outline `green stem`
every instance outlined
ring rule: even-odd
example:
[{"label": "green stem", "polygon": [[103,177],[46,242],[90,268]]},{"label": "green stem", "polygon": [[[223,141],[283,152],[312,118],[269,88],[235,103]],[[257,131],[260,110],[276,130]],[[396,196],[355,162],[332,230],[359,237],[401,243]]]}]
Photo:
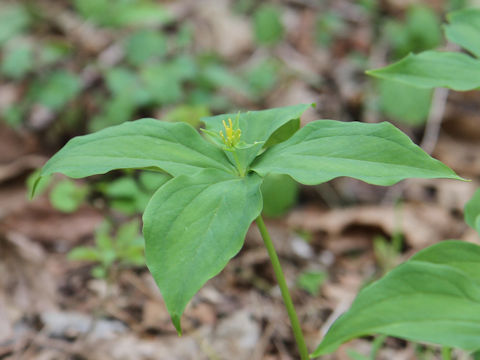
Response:
[{"label": "green stem", "polygon": [[245,171],[241,165],[237,154],[234,148],[232,151],[232,154],[235,161],[236,165],[238,171],[240,176],[243,177],[245,176]]},{"label": "green stem", "polygon": [[309,354],[300,325],[288,288],[279,260],[272,241],[270,237],[261,215],[259,215],[256,222],[266,247],[272,263],[275,275],[279,285],[286,309],[291,322],[292,328],[299,352],[302,360],[309,360]]},{"label": "green stem", "polygon": [[451,360],[452,358],[451,354],[452,352],[452,348],[445,346],[443,347],[442,348],[442,360]]}]

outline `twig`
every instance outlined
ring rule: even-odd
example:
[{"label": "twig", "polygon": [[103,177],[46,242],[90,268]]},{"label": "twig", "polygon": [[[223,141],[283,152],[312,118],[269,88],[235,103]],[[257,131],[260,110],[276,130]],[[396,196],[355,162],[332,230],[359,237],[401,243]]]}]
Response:
[{"label": "twig", "polygon": [[435,148],[438,138],[442,121],[445,111],[449,90],[445,88],[436,88],[433,95],[432,102],[430,110],[425,129],[424,135],[422,141],[420,145],[423,149],[423,150],[429,154],[431,154]]}]

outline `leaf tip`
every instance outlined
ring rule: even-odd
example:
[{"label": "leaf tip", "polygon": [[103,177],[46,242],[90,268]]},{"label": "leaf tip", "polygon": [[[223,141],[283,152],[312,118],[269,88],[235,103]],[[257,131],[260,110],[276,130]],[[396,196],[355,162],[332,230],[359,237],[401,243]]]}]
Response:
[{"label": "leaf tip", "polygon": [[178,336],[182,336],[182,332],[181,325],[180,316],[175,314],[176,315],[171,315],[171,319],[174,326],[177,332]]},{"label": "leaf tip", "polygon": [[32,186],[31,187],[29,193],[29,200],[33,200],[36,194],[36,191],[39,183],[42,177],[41,175],[37,175],[34,181]]}]

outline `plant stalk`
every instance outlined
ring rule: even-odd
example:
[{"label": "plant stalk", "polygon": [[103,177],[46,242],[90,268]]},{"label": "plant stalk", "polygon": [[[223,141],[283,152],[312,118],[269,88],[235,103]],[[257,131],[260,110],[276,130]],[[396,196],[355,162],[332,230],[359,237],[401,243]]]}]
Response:
[{"label": "plant stalk", "polygon": [[237,154],[235,149],[233,149],[232,154],[236,164],[236,166],[240,176],[243,177],[245,176],[245,170],[241,165]]},{"label": "plant stalk", "polygon": [[452,358],[452,348],[445,346],[443,347],[442,348],[442,360],[451,360]]},{"label": "plant stalk", "polygon": [[301,360],[309,360],[309,354],[297,315],[292,301],[284,275],[275,249],[261,215],[256,218],[256,222],[271,260],[276,278],[280,288],[283,299],[291,324],[294,335],[301,358]]}]

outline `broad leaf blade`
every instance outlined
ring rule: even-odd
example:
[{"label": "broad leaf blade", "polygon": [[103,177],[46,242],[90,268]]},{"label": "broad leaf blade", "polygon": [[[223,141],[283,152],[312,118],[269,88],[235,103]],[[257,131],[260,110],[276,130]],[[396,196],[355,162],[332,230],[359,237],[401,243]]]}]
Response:
[{"label": "broad leaf blade", "polygon": [[244,149],[238,149],[237,153],[242,166],[246,168],[263,148],[261,147],[269,146],[281,141],[285,140],[291,136],[298,130],[300,122],[299,121],[301,114],[311,105],[307,104],[298,105],[259,111],[250,111],[245,113],[231,114],[225,114],[201,119],[206,125],[206,129],[217,133],[223,130],[223,126],[222,121],[230,119],[235,120],[238,116],[238,124],[242,132],[241,139],[245,143],[250,144],[259,143],[254,146]]},{"label": "broad leaf blade", "polygon": [[445,32],[448,40],[458,44],[476,56],[480,58],[480,9],[464,9],[448,14],[448,18],[450,25],[445,26]]},{"label": "broad leaf blade", "polygon": [[310,185],[322,183],[341,176],[353,177],[371,184],[382,185],[391,185],[401,180],[414,177],[421,178],[445,178],[460,179],[453,171],[440,162],[432,158],[416,145],[404,134],[389,123],[371,124],[352,122],[348,123],[329,120],[318,120],[308,124],[285,142],[274,146],[261,155],[252,165],[252,169],[262,176],[270,173],[275,174],[287,174],[299,182]]},{"label": "broad leaf blade", "polygon": [[377,333],[404,338],[409,340],[440,344],[444,346],[457,347],[469,351],[480,349],[480,285],[478,281],[480,270],[478,266],[468,274],[462,271],[460,266],[443,261],[444,250],[460,249],[458,253],[466,253],[474,248],[475,262],[480,263],[480,254],[478,246],[457,241],[453,247],[451,242],[441,243],[425,250],[418,256],[397,267],[380,280],[362,290],[347,313],[343,315],[332,325],[324,339],[312,356],[318,356],[333,351],[342,343],[356,337]]},{"label": "broad leaf blade", "polygon": [[480,188],[475,193],[473,197],[469,200],[465,206],[464,213],[466,223],[474,229],[480,233]]},{"label": "broad leaf blade", "polygon": [[431,246],[415,254],[410,260],[428,262],[436,264],[441,264],[450,266],[464,272],[480,284],[480,247],[471,243],[462,242],[455,240],[449,240]]},{"label": "broad leaf blade", "polygon": [[367,74],[381,78],[395,81],[421,88],[427,88],[444,87],[459,91],[463,91],[476,89],[480,87],[480,61],[462,53],[430,51],[426,51],[416,55],[412,54],[393,64],[380,69],[367,71]]},{"label": "broad leaf blade", "polygon": [[205,141],[192,127],[184,123],[174,123],[164,122],[152,119],[143,119],[133,122],[129,122],[88,135],[77,137],[71,140],[56,154],[47,162],[41,171],[40,176],[46,176],[53,173],[58,172],[74,178],[78,178],[98,174],[102,174],[115,169],[138,168],[157,168],[175,176],[183,174],[191,174],[205,168],[214,168],[234,173],[234,168],[221,150]]},{"label": "broad leaf blade", "polygon": [[179,176],[168,182],[156,192],[148,205],[143,217],[147,264],[162,294],[173,322],[179,333],[181,332],[180,318],[188,302],[207,280],[218,274],[232,257],[241,249],[249,225],[260,213],[262,205],[260,189],[261,178],[252,173],[244,179],[211,169],[203,171],[193,177]]}]

